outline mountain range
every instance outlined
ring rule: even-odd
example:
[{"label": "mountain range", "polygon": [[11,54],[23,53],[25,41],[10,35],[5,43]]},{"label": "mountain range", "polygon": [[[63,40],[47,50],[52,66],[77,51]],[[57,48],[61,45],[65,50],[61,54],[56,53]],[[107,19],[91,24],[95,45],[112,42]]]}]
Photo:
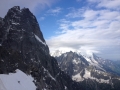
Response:
[{"label": "mountain range", "polygon": [[[96,87],[100,87],[96,84],[100,83],[99,84],[103,83],[101,84],[106,84],[110,85],[113,90],[117,90],[118,87],[116,86],[119,82],[120,84],[120,66],[113,61],[109,60],[106,60],[102,58],[95,55],[94,53],[84,54],[78,51],[76,52],[72,51],[64,52],[66,51],[56,50],[55,52],[51,53],[52,56],[56,58],[61,69],[63,71],[71,77],[72,79],[73,80],[80,83],[87,82],[88,84],[87,84],[90,89],[91,87],[91,90],[97,90],[94,88]],[[93,88],[95,82],[96,83],[95,87],[94,86]],[[91,84],[90,86],[89,84],[90,82]],[[109,90],[108,88],[107,90]]]}]

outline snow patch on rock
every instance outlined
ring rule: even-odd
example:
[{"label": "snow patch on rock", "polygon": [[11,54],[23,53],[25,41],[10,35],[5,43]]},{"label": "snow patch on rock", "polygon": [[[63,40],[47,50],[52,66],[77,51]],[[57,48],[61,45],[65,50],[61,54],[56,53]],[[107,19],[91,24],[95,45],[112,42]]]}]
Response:
[{"label": "snow patch on rock", "polygon": [[80,75],[80,73],[77,74],[73,76],[72,75],[72,80],[79,82],[84,80]]},{"label": "snow patch on rock", "polygon": [[44,45],[46,46],[46,43],[41,40],[36,34],[35,37],[35,38]]},{"label": "snow patch on rock", "polygon": [[90,78],[91,78],[91,73],[86,69],[85,68],[85,73],[83,77],[87,79]]},{"label": "snow patch on rock", "polygon": [[73,63],[78,64],[80,63],[80,60],[78,60],[74,59],[73,62]]}]

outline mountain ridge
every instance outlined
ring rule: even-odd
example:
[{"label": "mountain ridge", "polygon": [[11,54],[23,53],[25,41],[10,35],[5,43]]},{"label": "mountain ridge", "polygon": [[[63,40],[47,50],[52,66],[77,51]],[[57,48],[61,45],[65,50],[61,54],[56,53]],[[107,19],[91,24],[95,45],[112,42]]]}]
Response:
[{"label": "mountain ridge", "polygon": [[[91,57],[89,56],[82,55],[81,53],[75,52],[70,51],[71,52],[62,53],[61,55],[57,55],[55,58],[56,58],[62,71],[63,71],[69,75],[74,81],[82,83],[87,80],[89,83],[89,80],[94,80],[94,82],[99,83],[103,83],[108,84],[114,87],[117,84],[113,81],[115,80],[118,80],[118,84],[120,81],[120,73],[116,73],[118,72],[114,70],[117,69],[119,69],[112,61],[103,59],[99,57],[94,54],[93,53]],[[116,88],[112,89],[114,90]],[[53,55],[55,55],[54,53]]]},{"label": "mountain ridge", "polygon": [[[56,50],[55,52],[51,53],[51,57],[52,56],[56,58],[62,56],[62,55],[66,56],[68,52],[69,54],[71,52],[78,55],[78,56],[82,56],[85,60],[86,58],[86,62],[87,60],[90,65],[94,64],[95,66],[95,64],[99,66],[102,67],[104,67],[100,65],[103,64],[102,65],[105,63],[106,65],[107,63],[111,64],[115,64],[115,62],[120,62],[118,61],[113,61],[108,59],[104,59],[100,57],[99,57],[94,53],[91,52],[90,54],[85,53],[85,54],[81,52],[83,51],[78,51],[77,49],[77,52],[75,51],[70,50],[68,51]],[[57,61],[59,61],[58,59]],[[105,65],[104,64],[104,66],[105,66]],[[119,73],[119,75],[120,75],[120,74]],[[98,64],[99,64],[99,65],[98,65]]]}]

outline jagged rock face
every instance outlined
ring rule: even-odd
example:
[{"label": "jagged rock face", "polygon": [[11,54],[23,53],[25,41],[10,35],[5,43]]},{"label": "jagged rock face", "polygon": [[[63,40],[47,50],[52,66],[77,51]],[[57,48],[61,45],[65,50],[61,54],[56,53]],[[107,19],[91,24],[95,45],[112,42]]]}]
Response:
[{"label": "jagged rock face", "polygon": [[[10,48],[14,48],[19,51],[22,49],[19,46],[21,43],[22,41],[24,45],[24,42],[29,43],[29,42],[34,43],[36,42],[35,38],[36,36],[42,40],[42,42],[46,43],[45,42],[45,41],[41,32],[39,26],[35,17],[29,10],[30,9],[25,8],[21,10],[20,9],[19,7],[14,7],[10,9],[7,14],[3,20],[4,21],[4,25],[2,26],[1,31],[3,34],[1,36],[2,42],[0,42],[1,44],[5,45],[6,40],[7,40],[11,43],[6,43],[8,44],[6,45],[10,44],[9,45]],[[45,48],[42,49],[45,49],[47,54],[49,53],[49,51],[47,47],[47,44],[46,46],[44,45],[41,46]],[[18,47],[11,47],[15,44],[16,46],[18,45]],[[10,42],[15,42],[13,43]]]},{"label": "jagged rock face", "polygon": [[79,84],[73,81],[72,80],[69,76],[59,69],[57,62],[54,58],[49,55],[49,49],[46,43],[40,30],[39,26],[35,17],[27,8],[21,9],[17,5],[9,10],[6,16],[2,19],[0,19],[0,26],[1,24],[0,31],[0,74],[5,73],[13,72],[17,69],[19,69],[23,71],[27,74],[31,74],[34,78],[34,82],[37,87],[37,90],[81,90],[82,88]]},{"label": "jagged rock face", "polygon": [[[0,37],[1,51],[0,49],[1,56],[1,60],[3,60],[3,62],[1,62],[3,66],[3,68],[1,65],[1,72],[5,72],[13,70],[18,67],[19,67],[19,64],[24,64],[23,66],[28,66],[25,64],[30,64],[29,65],[34,63],[35,64],[39,61],[40,63],[40,59],[42,55],[43,57],[42,53],[45,53],[45,55],[47,55],[49,54],[49,50],[47,45],[44,45],[45,41],[43,38],[42,34],[39,28],[39,26],[36,19],[32,13],[27,9],[26,8],[21,10],[20,9],[19,7],[14,7],[10,9],[7,14],[3,20],[4,24],[2,26],[0,30],[1,32]],[[11,70],[9,69],[7,69],[7,67],[11,67]],[[39,39],[40,39],[42,43],[40,43]],[[13,65],[11,64],[15,64],[15,66]],[[39,53],[40,51],[41,53]]]},{"label": "jagged rock face", "polygon": [[3,24],[3,20],[0,16],[0,28],[1,28]]},{"label": "jagged rock face", "polygon": [[105,60],[101,58],[96,56],[97,55],[93,54],[90,56],[86,56],[78,52],[72,52],[72,51],[64,53],[60,53],[63,51],[60,51],[56,50],[58,51],[52,54],[55,58],[56,58],[61,69],[63,71],[69,75],[74,81],[79,82],[79,84],[83,86],[84,88],[85,86],[84,90],[119,90],[119,88],[120,84],[117,83],[120,83],[120,76],[117,75],[120,75],[115,72],[117,71],[114,71],[114,69],[118,69],[117,65],[115,65],[112,61],[108,60]]}]

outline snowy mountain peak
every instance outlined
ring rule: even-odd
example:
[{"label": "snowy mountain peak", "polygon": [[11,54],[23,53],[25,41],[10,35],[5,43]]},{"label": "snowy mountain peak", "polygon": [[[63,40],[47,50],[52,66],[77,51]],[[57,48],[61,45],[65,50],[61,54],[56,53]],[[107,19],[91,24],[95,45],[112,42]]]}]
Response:
[{"label": "snowy mountain peak", "polygon": [[[66,54],[70,52],[74,53],[79,56],[81,56],[86,59],[89,64],[91,65],[98,66],[96,67],[101,66],[97,64],[99,63],[95,60],[94,56],[96,56],[94,53],[86,51],[80,51],[76,50],[78,51],[72,50],[56,50],[55,52],[51,53],[51,56],[56,57],[60,57],[61,55]],[[65,56],[67,55],[63,55]]]},{"label": "snowy mountain peak", "polygon": [[51,56],[55,57],[59,57],[61,55],[71,51],[72,52],[74,52],[74,50],[66,49],[62,49],[58,50],[54,50],[56,51],[50,53],[51,55]]},{"label": "snowy mountain peak", "polygon": [[62,54],[66,53],[67,52],[71,52],[69,51],[76,53],[76,54],[85,56],[89,58],[93,58],[93,55],[94,53],[88,50],[77,50],[69,48],[61,48],[59,49],[54,51],[50,53],[51,55],[52,56],[57,57],[61,55]]}]

